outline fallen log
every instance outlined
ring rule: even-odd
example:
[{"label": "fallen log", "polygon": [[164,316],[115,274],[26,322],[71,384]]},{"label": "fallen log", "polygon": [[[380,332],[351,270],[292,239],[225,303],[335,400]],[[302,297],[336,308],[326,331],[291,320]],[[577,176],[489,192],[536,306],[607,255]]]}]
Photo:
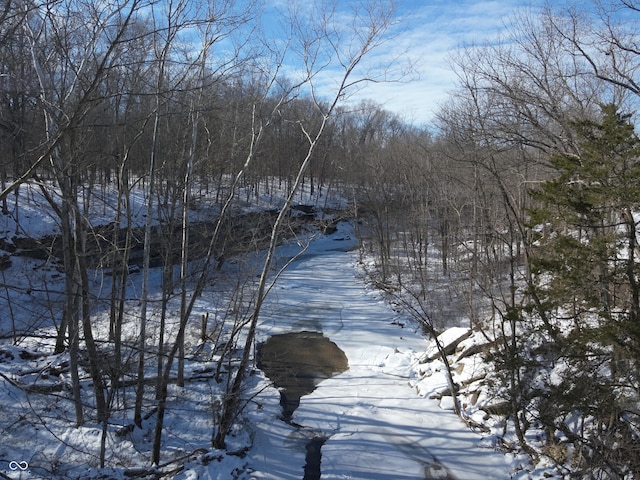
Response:
[{"label": "fallen log", "polygon": [[437,344],[439,344],[445,355],[452,355],[455,351],[460,342],[468,338],[472,335],[472,331],[470,329],[462,328],[452,328],[440,334],[436,339],[433,339],[423,355],[418,362],[423,363],[427,363],[442,357]]},{"label": "fallen log", "polygon": [[497,341],[487,343],[475,344],[464,350],[460,354],[455,361],[459,361],[467,357],[480,353],[485,353],[496,346]]},{"label": "fallen log", "polygon": [[159,479],[165,477],[173,478],[178,473],[184,469],[184,462],[188,460],[195,460],[199,456],[209,453],[208,449],[200,448],[186,454],[159,465],[146,468],[132,468],[124,471],[124,475],[129,478],[150,478]]},{"label": "fallen log", "polygon": [[481,410],[491,415],[503,416],[507,416],[511,411],[511,403],[506,401],[490,405],[486,405],[478,408]]},{"label": "fallen log", "polygon": [[[120,428],[115,432],[116,437],[122,437],[129,433],[131,433],[136,427],[135,423],[131,423]],[[147,420],[152,417],[156,412],[157,414],[158,407],[154,407],[148,412],[143,416],[143,420]]]}]

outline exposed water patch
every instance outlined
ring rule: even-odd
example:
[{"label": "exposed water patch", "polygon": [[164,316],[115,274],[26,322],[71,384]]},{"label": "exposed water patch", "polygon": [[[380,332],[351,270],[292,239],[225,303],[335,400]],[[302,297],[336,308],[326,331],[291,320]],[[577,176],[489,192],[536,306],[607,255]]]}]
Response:
[{"label": "exposed water patch", "polygon": [[304,467],[304,473],[303,480],[319,480],[321,477],[321,451],[322,445],[327,441],[328,437],[319,435],[311,439],[311,440],[306,446],[306,463]]},{"label": "exposed water patch", "polygon": [[280,390],[284,421],[290,422],[292,414],[299,405],[301,397],[312,393],[321,381],[348,370],[348,361],[343,351],[333,342],[321,333],[306,331],[274,335],[258,347],[258,365]]},{"label": "exposed water patch", "polygon": [[[291,422],[292,415],[300,403],[300,398],[313,392],[321,381],[348,370],[348,361],[343,351],[333,342],[321,333],[309,331],[302,331],[275,335],[262,344],[258,346],[258,365],[280,390],[280,403],[282,407],[282,419],[289,424],[304,428]],[[320,433],[316,433],[306,445],[306,464],[304,468],[304,480],[318,480],[321,475],[321,448],[328,438]]]}]

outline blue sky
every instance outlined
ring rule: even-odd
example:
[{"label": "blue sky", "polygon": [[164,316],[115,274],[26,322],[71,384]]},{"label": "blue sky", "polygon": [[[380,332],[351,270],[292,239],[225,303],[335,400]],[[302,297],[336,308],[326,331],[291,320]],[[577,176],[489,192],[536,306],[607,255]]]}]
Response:
[{"label": "blue sky", "polygon": [[[421,125],[425,125],[432,121],[439,105],[443,103],[457,80],[449,64],[449,56],[465,44],[479,43],[496,38],[510,18],[519,8],[544,4],[544,0],[395,0],[398,23],[393,26],[388,41],[366,58],[362,68],[374,70],[377,65],[386,65],[393,59],[413,64],[412,72],[401,82],[389,82],[371,83],[350,97],[348,101],[372,100],[386,109],[403,117],[406,121]],[[323,3],[325,0],[256,0],[259,6],[265,7],[262,23],[271,48],[276,52],[285,50],[282,28],[286,28],[290,23],[278,16],[294,4],[299,8],[297,18],[314,18],[306,12],[313,2]],[[300,57],[291,52],[282,66],[281,74],[293,80],[299,80],[302,75]],[[316,85],[325,89],[330,99],[335,89],[335,79],[342,77],[329,67],[314,79]],[[370,1],[385,3],[392,0],[327,0],[336,2],[340,14],[349,7]],[[239,0],[237,4],[246,8],[252,0]],[[345,33],[349,31],[351,25],[346,25]],[[565,0],[550,0],[559,3]],[[223,47],[229,44],[222,42]]]},{"label": "blue sky", "polygon": [[433,117],[434,112],[454,85],[455,77],[448,63],[448,56],[462,45],[487,40],[494,39],[516,9],[526,5],[522,0],[482,0],[478,1],[466,0],[453,2],[446,0],[398,0],[398,12],[403,22],[396,27],[398,36],[393,41],[394,49],[407,51],[405,55],[415,62],[416,78],[406,83],[372,84],[359,93],[359,97],[372,99],[381,104],[388,110],[399,114],[409,121],[419,124],[428,123]]},{"label": "blue sky", "polygon": [[[455,85],[456,78],[449,64],[449,56],[465,44],[478,43],[495,39],[517,9],[544,4],[544,0],[395,0],[398,21],[390,33],[392,38],[382,47],[367,58],[366,63],[371,67],[388,63],[392,58],[403,60],[414,65],[413,74],[402,82],[371,83],[350,97],[348,101],[372,100],[386,109],[403,117],[406,121],[419,125],[427,125],[433,120],[435,112]],[[264,0],[267,8],[266,27],[268,32],[279,30],[269,18],[275,10],[285,10],[292,5],[298,5],[302,14],[312,0]],[[334,78],[340,76],[329,68],[316,78],[316,85],[323,84],[330,98]],[[301,75],[294,60],[285,64],[282,73],[291,78]],[[370,0],[336,0],[339,10]],[[273,44],[277,45],[279,38],[273,38]],[[558,3],[564,0],[550,0]]]}]

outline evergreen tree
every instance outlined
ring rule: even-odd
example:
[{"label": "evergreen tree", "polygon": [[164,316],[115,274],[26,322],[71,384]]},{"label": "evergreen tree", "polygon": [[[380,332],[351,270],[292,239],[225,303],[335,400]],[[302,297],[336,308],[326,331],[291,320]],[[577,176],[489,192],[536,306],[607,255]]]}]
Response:
[{"label": "evergreen tree", "polygon": [[541,418],[548,432],[558,431],[579,447],[579,457],[585,469],[597,469],[608,474],[640,473],[640,450],[637,443],[638,414],[634,412],[639,399],[638,368],[640,364],[639,290],[638,283],[639,264],[635,217],[640,210],[640,141],[628,116],[619,114],[614,105],[603,105],[601,120],[580,120],[573,123],[578,139],[577,154],[558,153],[550,159],[558,173],[556,177],[541,184],[534,194],[539,206],[530,212],[535,234],[531,290],[538,300],[532,310],[544,318],[552,318],[559,334],[552,347],[545,347],[544,365],[553,373],[539,393]]}]

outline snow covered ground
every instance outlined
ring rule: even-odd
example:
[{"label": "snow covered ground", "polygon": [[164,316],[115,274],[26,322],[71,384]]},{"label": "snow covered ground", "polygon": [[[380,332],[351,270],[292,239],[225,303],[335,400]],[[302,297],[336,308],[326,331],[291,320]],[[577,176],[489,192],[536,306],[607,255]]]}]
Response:
[{"label": "snow covered ground", "polygon": [[[313,393],[302,398],[290,424],[282,422],[278,392],[259,370],[248,378],[245,393],[249,402],[233,434],[229,436],[227,452],[212,451],[210,445],[214,401],[221,388],[212,379],[189,384],[183,391],[172,386],[165,449],[184,459],[181,471],[173,476],[179,479],[302,479],[308,440],[318,436],[328,437],[321,450],[322,479],[396,479],[455,478],[461,480],[482,478],[501,479],[536,479],[550,476],[550,469],[525,470],[528,458],[498,451],[495,432],[481,434],[471,431],[449,408],[447,397],[437,401],[428,397],[445,389],[445,380],[436,360],[430,364],[419,364],[430,344],[410,319],[399,316],[376,290],[368,288],[358,269],[355,238],[348,223],[342,222],[337,233],[328,236],[318,235],[280,277],[263,307],[257,341],[263,341],[275,334],[296,331],[322,332],[344,351],[349,361],[349,370],[319,383]],[[96,460],[101,438],[99,424],[72,427],[70,404],[62,394],[51,397],[28,393],[10,383],[31,370],[41,385],[43,372],[65,362],[65,355],[51,355],[53,330],[46,315],[34,323],[33,295],[20,282],[30,282],[38,262],[20,258],[5,275],[25,275],[3,280],[18,293],[10,292],[15,306],[25,307],[25,313],[14,312],[16,319],[29,323],[42,336],[21,339],[19,346],[11,346],[8,338],[1,346],[4,357],[0,357],[0,400],[3,410],[0,420],[0,477],[13,479],[50,478],[125,478],[133,467],[148,468],[149,437],[153,419],[127,437],[107,436],[110,469],[96,469]],[[55,232],[55,225],[36,208],[20,215],[32,235]],[[282,266],[302,249],[294,240],[278,249],[278,266]],[[206,292],[198,303],[198,311],[215,311],[218,292]],[[53,290],[62,277],[52,268],[41,275]],[[121,418],[114,414],[110,432],[132,420],[125,416]],[[203,363],[187,362],[187,371],[192,373],[203,368]],[[6,220],[0,227],[9,236],[16,227]],[[44,355],[36,358],[21,358],[22,349]],[[467,368],[478,368],[478,355],[471,361],[465,360]],[[158,268],[150,282],[155,285],[161,276]],[[60,475],[50,475],[56,468]]]},{"label": "snow covered ground", "polygon": [[[271,416],[265,407],[258,416],[254,414],[255,444],[249,455],[249,466],[255,470],[251,478],[277,479],[301,478],[305,461],[305,445],[310,437],[321,433],[329,437],[322,449],[322,479],[422,479],[427,478],[510,479],[518,461],[494,448],[493,440],[472,432],[452,411],[442,409],[437,401],[419,396],[411,381],[415,367],[429,343],[407,319],[400,319],[375,291],[366,289],[355,268],[357,253],[349,251],[355,244],[348,231],[342,230],[334,235],[312,243],[308,251],[283,274],[271,295],[261,323],[260,334],[264,341],[269,335],[299,330],[322,332],[345,352],[349,361],[349,371],[321,382],[313,393],[304,397],[292,420],[305,427],[299,430],[277,420],[278,406],[272,402]],[[273,397],[273,390],[266,390],[261,396]]]}]

